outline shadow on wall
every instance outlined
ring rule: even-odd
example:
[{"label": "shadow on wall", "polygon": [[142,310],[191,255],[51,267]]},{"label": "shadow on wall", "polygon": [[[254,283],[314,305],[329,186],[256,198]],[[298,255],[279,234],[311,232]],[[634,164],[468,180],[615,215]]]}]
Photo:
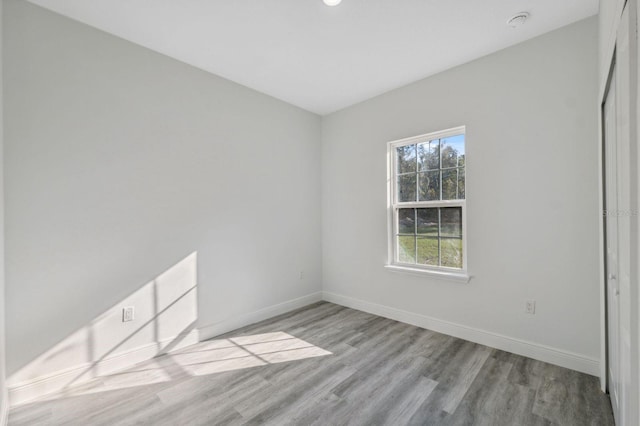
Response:
[{"label": "shadow on wall", "polygon": [[[194,252],[117,304],[19,370],[9,378],[12,405],[52,392],[67,389],[75,384],[128,367],[133,364],[179,348],[199,342],[196,326],[198,317],[197,304],[197,252]],[[134,307],[135,312],[133,321],[124,322],[123,307]]]}]

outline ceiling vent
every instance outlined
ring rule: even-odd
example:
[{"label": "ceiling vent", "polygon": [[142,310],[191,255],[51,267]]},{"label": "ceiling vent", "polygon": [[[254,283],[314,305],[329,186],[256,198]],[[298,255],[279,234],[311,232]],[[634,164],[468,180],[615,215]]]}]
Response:
[{"label": "ceiling vent", "polygon": [[522,26],[530,16],[528,12],[520,12],[508,19],[507,23],[510,27],[515,28]]}]

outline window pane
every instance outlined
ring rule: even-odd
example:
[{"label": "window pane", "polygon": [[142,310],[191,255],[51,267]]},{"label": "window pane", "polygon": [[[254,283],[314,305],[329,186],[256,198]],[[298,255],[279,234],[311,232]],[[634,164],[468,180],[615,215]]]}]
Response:
[{"label": "window pane", "polygon": [[458,167],[465,167],[465,155],[463,154],[458,156]]},{"label": "window pane", "polygon": [[440,156],[439,151],[440,149],[439,140],[435,140],[427,142],[418,145],[417,151],[418,155],[418,166],[420,171],[432,170],[436,170],[440,168]]},{"label": "window pane", "polygon": [[464,157],[465,153],[464,140],[464,135],[458,135],[442,139],[441,140],[442,168],[447,168],[464,166]]},{"label": "window pane", "polygon": [[398,202],[405,202],[416,201],[416,174],[410,174],[408,175],[403,175],[398,177]]},{"label": "window pane", "polygon": [[433,171],[431,172],[424,172],[418,174],[419,184],[419,192],[420,196],[419,201],[423,201],[440,200],[440,171]]},{"label": "window pane", "polygon": [[445,208],[441,208],[441,223],[440,236],[462,237],[462,207],[447,207]]},{"label": "window pane", "polygon": [[465,199],[465,170],[466,169],[463,168],[459,169],[458,180],[458,199]]},{"label": "window pane", "polygon": [[460,180],[459,176],[461,172],[464,173],[464,169],[450,169],[442,171],[442,194],[443,200],[447,200],[462,199],[463,197],[460,193],[460,188],[459,186]]},{"label": "window pane", "polygon": [[416,170],[416,145],[409,145],[396,148],[397,154],[397,173],[402,174],[402,173],[415,172]]},{"label": "window pane", "polygon": [[427,235],[438,237],[438,208],[422,208],[417,210],[417,233]]},{"label": "window pane", "polygon": [[415,263],[415,236],[398,236],[398,261],[402,263]]},{"label": "window pane", "polygon": [[438,238],[427,238],[417,237],[417,263],[425,265],[438,266],[439,257],[438,254]]},{"label": "window pane", "polygon": [[441,244],[441,256],[442,266],[449,267],[458,268],[462,268],[462,239],[456,238],[443,238],[440,240]]},{"label": "window pane", "polygon": [[399,209],[398,218],[398,233],[403,234],[415,234],[415,209]]}]

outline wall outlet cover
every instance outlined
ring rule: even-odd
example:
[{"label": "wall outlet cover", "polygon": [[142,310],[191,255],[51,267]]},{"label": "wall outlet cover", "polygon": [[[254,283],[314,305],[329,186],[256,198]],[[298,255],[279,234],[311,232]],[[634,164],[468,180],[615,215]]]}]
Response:
[{"label": "wall outlet cover", "polygon": [[526,302],[525,309],[525,313],[533,315],[534,314],[535,314],[536,305],[536,301],[534,300],[527,300]]},{"label": "wall outlet cover", "polygon": [[127,322],[135,320],[134,319],[134,307],[124,307],[123,309],[122,320],[123,322]]}]

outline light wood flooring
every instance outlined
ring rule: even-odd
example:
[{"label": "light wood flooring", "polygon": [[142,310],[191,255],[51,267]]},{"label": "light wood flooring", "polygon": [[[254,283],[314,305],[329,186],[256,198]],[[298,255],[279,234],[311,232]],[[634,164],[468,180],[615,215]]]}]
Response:
[{"label": "light wood flooring", "polygon": [[550,425],[603,426],[614,425],[608,397],[599,390],[598,380],[591,376],[333,304],[321,302],[140,364],[125,371],[71,387],[55,395],[10,410],[9,425],[259,425],[482,425],[493,426]]}]

